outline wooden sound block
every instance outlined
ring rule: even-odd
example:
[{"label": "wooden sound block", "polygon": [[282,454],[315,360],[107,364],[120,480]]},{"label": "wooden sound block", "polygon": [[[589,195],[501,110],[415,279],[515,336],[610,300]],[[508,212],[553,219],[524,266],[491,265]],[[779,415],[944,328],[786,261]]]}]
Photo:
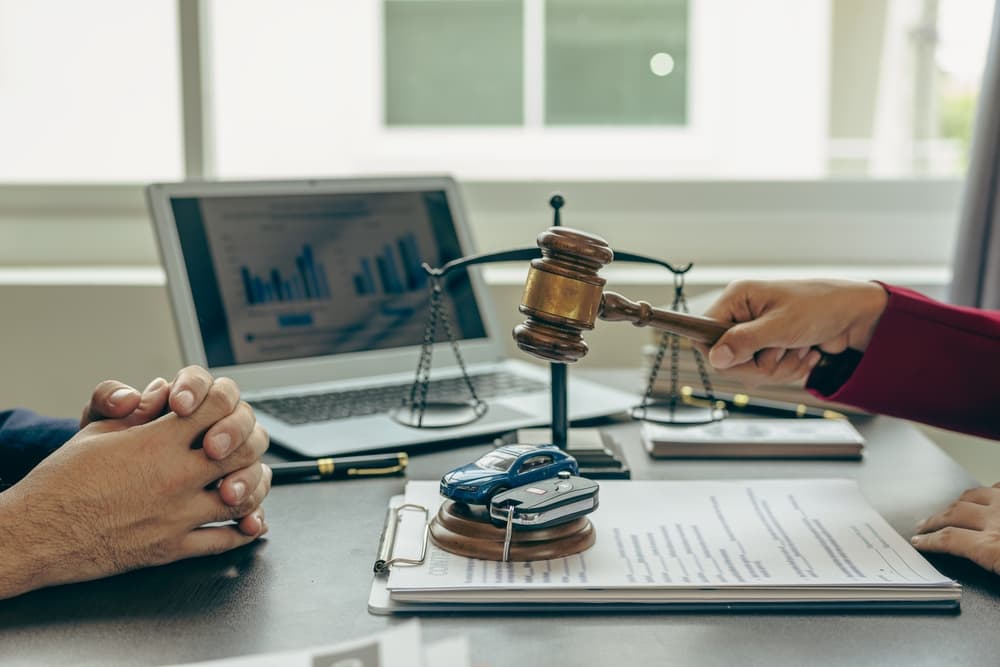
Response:
[{"label": "wooden sound block", "polygon": [[[486,508],[473,508],[464,504],[446,500],[430,523],[429,530],[432,541],[441,548],[454,554],[478,559],[502,561],[506,534],[505,528],[491,523]],[[593,545],[596,539],[596,532],[587,517],[580,517],[569,522],[546,528],[532,530],[516,529],[512,531],[508,561],[529,561],[559,558],[579,553]]]}]

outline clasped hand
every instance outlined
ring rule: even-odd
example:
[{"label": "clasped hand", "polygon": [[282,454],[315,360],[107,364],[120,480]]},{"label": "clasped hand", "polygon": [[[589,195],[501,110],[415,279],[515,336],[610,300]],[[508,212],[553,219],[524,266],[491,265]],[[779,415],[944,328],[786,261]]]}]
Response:
[{"label": "clasped hand", "polygon": [[191,367],[182,370],[172,382],[156,379],[142,393],[112,380],[99,385],[85,408],[80,432],[0,497],[0,508],[17,519],[6,537],[20,546],[22,571],[19,578],[13,563],[7,573],[7,590],[0,590],[0,598],[40,587],[92,579],[190,557],[220,553],[251,542],[268,531],[261,503],[270,489],[271,470],[259,460],[268,447],[268,435],[256,422],[252,409],[240,399],[238,387],[228,378],[214,379],[203,368]]}]

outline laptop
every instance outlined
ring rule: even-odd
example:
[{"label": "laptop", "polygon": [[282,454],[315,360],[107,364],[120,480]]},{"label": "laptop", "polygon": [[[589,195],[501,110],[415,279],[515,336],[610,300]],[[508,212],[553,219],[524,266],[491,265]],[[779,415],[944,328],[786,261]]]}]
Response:
[{"label": "laptop", "polygon": [[[479,419],[445,428],[417,428],[402,424],[390,414],[410,394],[431,309],[427,276],[420,264],[435,266],[475,253],[456,184],[450,177],[400,178],[266,182],[192,182],[149,185],[147,193],[185,363],[204,365],[215,375],[233,377],[275,443],[302,456],[313,457],[392,449],[415,450],[422,445],[494,434],[550,422],[548,368],[504,355],[510,331],[500,327],[479,273],[476,269],[449,274],[442,303],[467,371],[487,409]],[[638,400],[636,396],[571,377],[568,409],[571,419],[588,419],[625,411]],[[443,326],[439,326],[433,349],[428,401],[466,400],[471,397]]]}]

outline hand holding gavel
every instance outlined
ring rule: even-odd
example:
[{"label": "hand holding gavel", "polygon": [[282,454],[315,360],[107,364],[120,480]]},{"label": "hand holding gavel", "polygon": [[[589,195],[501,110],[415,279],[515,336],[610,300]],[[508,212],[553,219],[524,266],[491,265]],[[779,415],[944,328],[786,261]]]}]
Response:
[{"label": "hand holding gavel", "polygon": [[605,279],[598,274],[600,268],[612,261],[614,254],[606,241],[596,236],[564,227],[554,227],[538,236],[537,241],[544,257],[532,261],[519,311],[527,315],[527,320],[513,329],[513,335],[520,349],[534,356],[553,362],[572,363],[586,355],[588,347],[583,338],[583,331],[593,329],[597,318],[609,321],[628,321],[637,326],[648,326],[683,336],[709,346],[715,343],[731,325],[717,320],[653,307],[645,301],[634,302],[617,293],[604,291]]}]

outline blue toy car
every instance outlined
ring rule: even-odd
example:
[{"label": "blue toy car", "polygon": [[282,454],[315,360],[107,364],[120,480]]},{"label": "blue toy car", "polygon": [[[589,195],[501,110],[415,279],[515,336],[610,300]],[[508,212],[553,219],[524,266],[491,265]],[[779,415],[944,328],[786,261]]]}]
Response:
[{"label": "blue toy car", "polygon": [[476,505],[488,505],[494,495],[512,488],[556,476],[561,471],[568,471],[573,475],[578,475],[578,465],[576,459],[554,446],[546,445],[509,444],[496,448],[475,461],[448,472],[441,479],[440,494],[457,502]]}]

